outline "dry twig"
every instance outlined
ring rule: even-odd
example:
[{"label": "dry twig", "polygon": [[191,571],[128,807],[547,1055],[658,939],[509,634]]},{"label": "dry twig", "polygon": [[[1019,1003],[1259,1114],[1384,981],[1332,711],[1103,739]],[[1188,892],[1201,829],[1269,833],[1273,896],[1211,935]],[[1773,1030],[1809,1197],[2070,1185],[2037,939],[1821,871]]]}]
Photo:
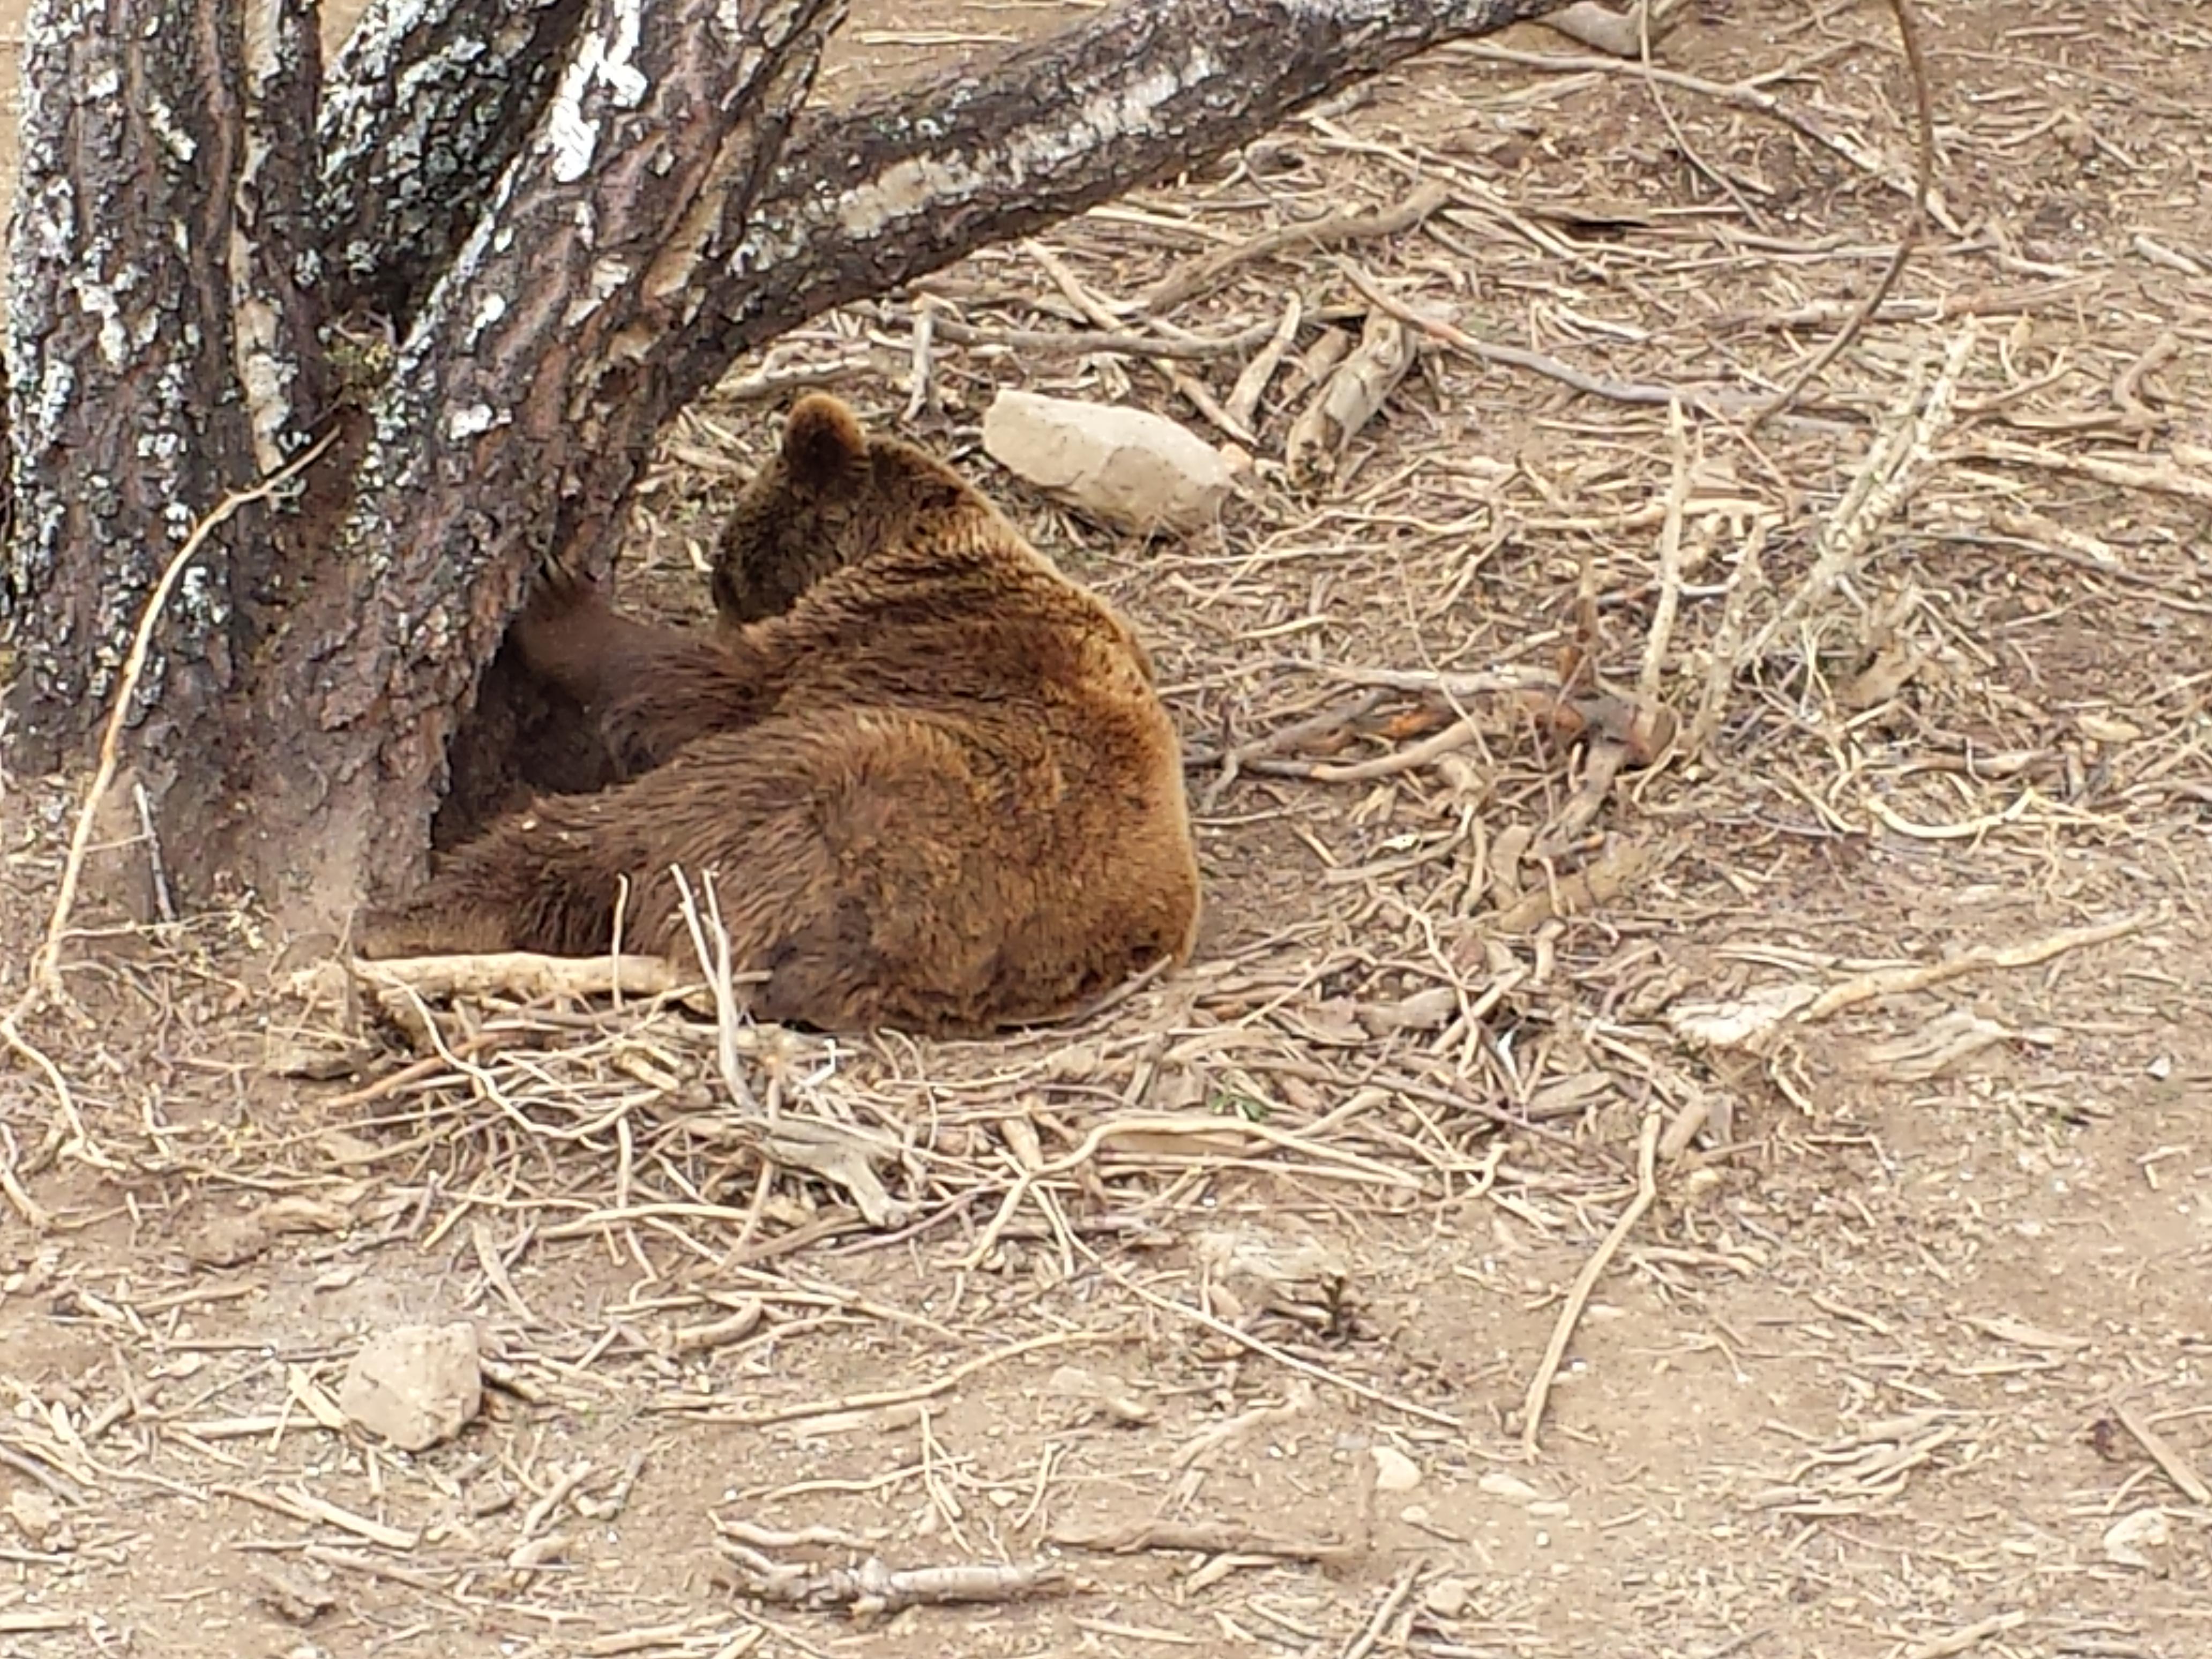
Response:
[{"label": "dry twig", "polygon": [[1656,1200],[1656,1151],[1662,1127],[1661,1115],[1655,1109],[1647,1109],[1639,1137],[1637,1194],[1571,1285],[1542,1358],[1527,1390],[1522,1413],[1521,1436],[1523,1453],[1532,1460],[1539,1452],[1542,1417],[1559,1367],[1596,1283],[1634,1226]]}]

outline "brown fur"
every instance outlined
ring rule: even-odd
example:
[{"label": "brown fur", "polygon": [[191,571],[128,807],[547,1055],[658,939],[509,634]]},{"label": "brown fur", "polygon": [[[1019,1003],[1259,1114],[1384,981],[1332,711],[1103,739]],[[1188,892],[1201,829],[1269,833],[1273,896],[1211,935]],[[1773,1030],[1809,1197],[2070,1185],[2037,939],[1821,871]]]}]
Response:
[{"label": "brown fur", "polygon": [[718,545],[712,585],[723,623],[714,639],[619,617],[592,592],[549,583],[518,623],[514,638],[532,667],[598,715],[631,778],[599,794],[545,797],[453,854],[417,903],[365,929],[364,954],[517,948],[585,955],[610,948],[618,878],[629,878],[625,945],[690,957],[671,864],[695,885],[711,870],[738,969],[766,971],[750,1001],[759,1018],[844,1030],[886,1024],[933,1033],[971,1033],[1063,1012],[1163,957],[1186,960],[1194,940],[1200,896],[1176,741],[1140,644],[1111,606],[1064,577],[949,465],[909,444],[867,435],[842,402],[817,393],[793,408],[781,451],[746,490]]}]

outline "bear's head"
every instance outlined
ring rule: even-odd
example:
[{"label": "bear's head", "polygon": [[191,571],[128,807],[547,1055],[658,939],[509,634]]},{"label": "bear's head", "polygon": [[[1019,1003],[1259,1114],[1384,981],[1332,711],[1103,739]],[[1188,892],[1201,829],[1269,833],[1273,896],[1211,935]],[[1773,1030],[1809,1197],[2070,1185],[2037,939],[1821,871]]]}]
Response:
[{"label": "bear's head", "polygon": [[912,445],[866,433],[854,412],[837,397],[818,392],[802,397],[787,416],[781,448],[747,486],[725,523],[714,558],[709,584],[717,609],[728,622],[744,623],[781,614],[810,586],[848,564],[896,545],[952,539],[992,510],[983,498],[945,463]]}]

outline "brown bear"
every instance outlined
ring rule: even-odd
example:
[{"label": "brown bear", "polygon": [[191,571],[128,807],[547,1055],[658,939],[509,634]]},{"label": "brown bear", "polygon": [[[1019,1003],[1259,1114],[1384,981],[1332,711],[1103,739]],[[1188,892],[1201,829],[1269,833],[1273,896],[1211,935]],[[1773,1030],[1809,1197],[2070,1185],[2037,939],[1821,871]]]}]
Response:
[{"label": "brown bear", "polygon": [[736,970],[765,975],[747,997],[757,1018],[840,1031],[888,1025],[928,1035],[974,1035],[1064,1013],[1161,960],[1186,961],[1194,944],[1200,894],[1176,739],[1143,647],[1113,606],[1063,575],[950,465],[914,445],[867,434],[843,402],[812,393],[791,410],[781,449],[744,492],[718,543],[710,580],[720,622],[712,637],[618,616],[596,592],[553,575],[542,582],[512,636],[529,666],[597,716],[629,777],[599,793],[547,796],[453,852],[417,901],[361,930],[364,956],[514,949],[587,956],[611,947],[619,882],[628,878],[623,944],[684,961],[692,952],[672,865],[698,890],[711,872]]}]

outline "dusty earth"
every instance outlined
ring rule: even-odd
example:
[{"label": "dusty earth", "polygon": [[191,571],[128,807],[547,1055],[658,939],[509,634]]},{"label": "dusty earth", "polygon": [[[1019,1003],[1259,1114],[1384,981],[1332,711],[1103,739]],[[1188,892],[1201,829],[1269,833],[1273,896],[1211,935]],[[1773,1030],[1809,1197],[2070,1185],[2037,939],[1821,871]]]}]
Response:
[{"label": "dusty earth", "polygon": [[[467,1000],[434,1011],[440,1050],[292,994],[279,940],[246,912],[134,935],[82,910],[70,981],[89,1023],[45,1015],[28,1031],[58,1071],[0,1071],[0,1655],[1601,1655],[1605,1659],[2075,1655],[2191,1659],[2212,1650],[2212,218],[2202,167],[2212,35],[2197,4],[1923,0],[1940,157],[1937,223],[1885,311],[1789,416],[1760,425],[1693,407],[1678,441],[1651,387],[1782,385],[1873,283],[1905,218],[1912,101],[1882,6],[1705,0],[1659,51],[1669,84],[1575,63],[1541,31],[1442,53],[1213,168],[1040,239],[982,256],[929,286],[945,319],[912,428],[959,454],[1052,551],[1127,604],[1154,641],[1191,747],[1212,910],[1200,962],[1074,1029],[991,1046],[763,1044],[789,1109],[889,1135],[900,1218],[871,1227],[834,1184],[763,1165],[715,1072],[712,1028],[673,1007]],[[1317,497],[1282,483],[1288,383],[1262,402],[1254,485],[1215,538],[1145,548],[1059,515],[974,449],[991,390],[1016,382],[1200,416],[1139,356],[992,346],[994,335],[1087,326],[1070,286],[1115,307],[1209,252],[1323,211],[1397,204],[1427,178],[1455,190],[1425,229],[1237,265],[1170,319],[1218,337],[1306,301],[1302,351],[1372,288],[1607,384],[1594,394],[1437,343]],[[1460,746],[1407,753],[1454,715],[1402,692],[1355,716],[1332,670],[1549,669],[1579,639],[1625,697],[1659,628],[1647,690],[1682,720],[1720,691],[1710,741],[1597,787],[1533,705],[1470,694]],[[495,1362],[482,1419],[412,1457],[347,1431],[330,1402],[356,1348],[398,1323],[472,1319]],[[749,366],[676,432],[640,515],[629,592],[703,611],[691,556],[774,424]],[[859,5],[826,97],[1080,15],[1081,6]],[[787,1567],[1011,1565],[980,1603],[860,1618],[732,1590],[732,1544]],[[66,785],[8,779],[0,941],[10,1001],[52,902]],[[845,391],[881,420],[906,418],[913,296],[808,330],[777,361],[847,363]],[[1521,1413],[1577,1277],[1625,1224],[1569,1340],[1530,1457]],[[1856,483],[1901,441],[1899,481],[1853,520]],[[1180,363],[1225,397],[1242,355]],[[1674,584],[1661,580],[1669,499],[1683,500]],[[1843,579],[1791,602],[1824,550]],[[1639,1137],[1667,1139],[1639,1202]],[[1329,708],[1317,736],[1258,740]]]}]

